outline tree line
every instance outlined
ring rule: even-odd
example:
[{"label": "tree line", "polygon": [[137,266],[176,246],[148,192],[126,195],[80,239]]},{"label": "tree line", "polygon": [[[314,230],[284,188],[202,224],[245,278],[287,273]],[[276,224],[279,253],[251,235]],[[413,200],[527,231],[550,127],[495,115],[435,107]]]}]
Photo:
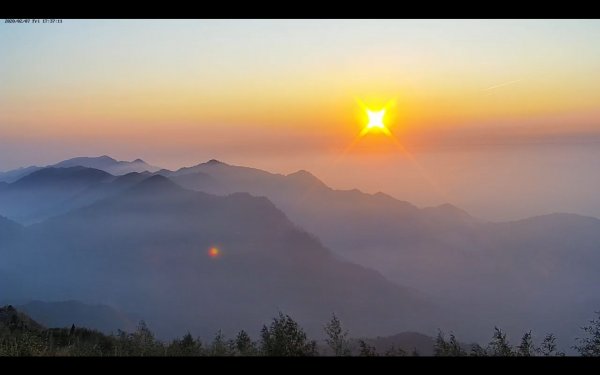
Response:
[{"label": "tree line", "polygon": [[[73,326],[69,328],[32,328],[14,315],[0,326],[0,356],[311,356],[324,355],[318,349],[317,342],[310,339],[300,325],[288,315],[281,313],[268,324],[262,327],[258,341],[254,341],[243,329],[233,338],[228,339],[219,330],[212,341],[205,343],[199,338],[195,338],[189,333],[180,338],[165,342],[158,340],[144,322],[140,322],[136,330],[130,333],[119,330],[116,334],[107,335],[95,330]],[[505,332],[496,327],[489,344],[483,347],[478,344],[467,345],[459,342],[452,332],[447,338],[440,330],[434,342],[433,351],[434,356],[565,356],[557,349],[556,338],[553,334],[546,335],[538,347],[533,341],[531,332],[526,332],[517,346],[510,345]],[[419,356],[418,350],[414,349],[408,352],[400,348],[389,347],[385,352],[379,352],[364,340],[359,340],[355,346],[340,321],[334,314],[329,322],[324,326],[326,355],[337,356]],[[578,339],[573,349],[582,356],[600,356],[600,312],[596,312],[597,318],[590,321],[588,326],[582,328],[584,335]]]}]

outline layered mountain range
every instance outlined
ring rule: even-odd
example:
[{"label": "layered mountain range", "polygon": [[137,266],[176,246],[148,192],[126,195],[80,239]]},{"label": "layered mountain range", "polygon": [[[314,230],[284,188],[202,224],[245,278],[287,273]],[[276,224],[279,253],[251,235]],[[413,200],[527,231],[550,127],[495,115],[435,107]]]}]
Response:
[{"label": "layered mountain range", "polygon": [[[453,330],[467,339],[486,340],[495,324],[515,333],[531,329],[542,334],[551,331],[570,341],[600,303],[596,289],[600,276],[596,270],[600,260],[600,219],[560,213],[503,223],[484,222],[451,205],[421,208],[382,193],[366,194],[356,190],[334,190],[305,170],[283,175],[245,167],[232,166],[215,160],[174,171],[152,167],[142,170],[115,169],[115,164],[104,158],[78,158],[29,172],[0,184],[0,252],[6,261],[0,267],[0,278],[11,297],[48,300],[79,299],[95,303],[105,303],[142,314],[164,335],[179,335],[190,329],[199,332],[255,327],[281,310],[296,316],[310,330],[317,332],[333,311],[345,320],[356,335],[384,335],[409,329],[434,334],[436,329]],[[221,250],[217,259],[206,255],[211,246]]]},{"label": "layered mountain range", "polygon": [[114,175],[120,175],[132,172],[139,172],[148,171],[153,172],[159,170],[160,168],[150,165],[141,159],[137,159],[131,162],[125,161],[118,161],[108,156],[104,155],[99,157],[78,157],[62,161],[55,164],[44,167],[36,166],[29,166],[3,172],[0,172],[0,187],[3,182],[8,183],[13,182],[36,171],[49,167],[61,168],[78,166],[98,169],[103,170]]}]

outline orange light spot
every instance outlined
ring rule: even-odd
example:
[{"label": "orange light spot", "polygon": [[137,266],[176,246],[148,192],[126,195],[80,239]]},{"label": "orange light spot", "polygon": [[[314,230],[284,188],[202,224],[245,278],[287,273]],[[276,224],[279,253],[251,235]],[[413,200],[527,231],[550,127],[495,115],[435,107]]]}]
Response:
[{"label": "orange light spot", "polygon": [[211,258],[215,258],[219,256],[220,254],[220,250],[218,248],[214,247],[210,248],[208,253]]}]

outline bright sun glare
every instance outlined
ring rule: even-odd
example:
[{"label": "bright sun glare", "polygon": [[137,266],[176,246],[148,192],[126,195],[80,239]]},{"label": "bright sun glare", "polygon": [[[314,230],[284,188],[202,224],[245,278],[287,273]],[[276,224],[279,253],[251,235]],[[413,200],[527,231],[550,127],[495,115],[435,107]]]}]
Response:
[{"label": "bright sun glare", "polygon": [[386,108],[375,111],[365,107],[364,108],[367,114],[368,119],[368,123],[362,131],[360,135],[362,136],[369,132],[374,131],[378,131],[382,132],[386,135],[391,135],[391,132],[387,128],[384,123],[384,117],[386,113]]},{"label": "bright sun glare", "polygon": [[367,110],[367,113],[369,121],[370,122],[366,125],[368,129],[376,128],[385,129],[385,127],[383,123],[383,118],[385,114],[385,109],[384,109],[377,111]]}]

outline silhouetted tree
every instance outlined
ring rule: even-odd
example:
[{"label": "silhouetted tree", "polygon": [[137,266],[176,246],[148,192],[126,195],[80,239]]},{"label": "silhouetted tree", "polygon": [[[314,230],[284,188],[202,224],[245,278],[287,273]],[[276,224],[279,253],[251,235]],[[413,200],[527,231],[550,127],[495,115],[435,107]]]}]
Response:
[{"label": "silhouetted tree", "polygon": [[435,341],[434,346],[434,355],[439,356],[466,356],[467,354],[465,350],[463,349],[453,333],[451,333],[449,341],[446,341],[442,332],[438,330],[438,334]]},{"label": "silhouetted tree", "polygon": [[449,347],[450,351],[450,356],[465,356],[467,355],[466,351],[462,348],[460,344],[456,339],[455,335],[452,333],[450,333]]},{"label": "silhouetted tree", "polygon": [[396,347],[392,345],[385,353],[385,356],[406,356],[407,353],[402,349],[400,348],[394,348]]},{"label": "silhouetted tree", "polygon": [[446,356],[449,351],[449,346],[447,342],[446,342],[443,334],[441,330],[438,330],[438,334],[435,341],[434,346],[434,355],[437,356]]},{"label": "silhouetted tree", "polygon": [[590,325],[581,328],[587,336],[582,338],[576,338],[579,344],[573,347],[583,356],[600,356],[600,311],[595,312],[598,316],[597,318],[590,321]]},{"label": "silhouetted tree", "polygon": [[523,356],[527,357],[534,356],[538,351],[533,344],[531,331],[527,332],[523,335],[520,345],[517,348],[516,355],[519,356]]},{"label": "silhouetted tree", "polygon": [[189,332],[181,339],[177,339],[173,340],[171,344],[167,348],[167,355],[172,356],[199,356],[203,354],[202,345],[201,340],[195,340]]},{"label": "silhouetted tree", "polygon": [[552,333],[546,335],[540,347],[539,352],[542,356],[564,356],[564,353],[557,351],[556,338]]},{"label": "silhouetted tree", "polygon": [[359,340],[359,356],[365,356],[369,357],[374,356],[378,356],[378,355],[374,347],[369,345],[363,339]]},{"label": "silhouetted tree", "polygon": [[257,350],[256,345],[251,339],[249,335],[243,330],[238,333],[236,338],[235,345],[238,354],[242,356],[253,356],[257,354]]},{"label": "silhouetted tree", "polygon": [[214,356],[231,356],[235,355],[235,343],[231,340],[227,341],[220,329],[215,336],[210,346],[209,351],[209,355]]},{"label": "silhouetted tree", "polygon": [[[234,340],[226,340],[222,332],[218,331],[212,343],[205,349],[199,339],[195,340],[189,332],[180,339],[175,339],[167,346],[156,339],[144,321],[140,322],[135,332],[129,333],[119,330],[116,334],[106,335],[94,330],[72,326],[68,328],[53,328],[47,329],[16,315],[14,310],[5,309],[0,317],[0,356],[159,356],[163,355],[180,356],[208,355],[217,356],[252,355],[291,356],[317,355],[316,342],[308,339],[306,333],[289,315],[279,314],[268,327],[263,325],[260,350],[245,331],[240,331]],[[552,334],[546,335],[539,348],[534,345],[531,330],[523,335],[519,347],[511,347],[503,331],[495,326],[493,339],[485,349],[477,344],[472,345],[470,356],[532,356],[536,355],[549,356],[565,356],[557,350],[556,337]],[[600,356],[600,311],[597,318],[590,321],[590,325],[582,328],[587,337],[577,339],[579,344],[573,348],[585,356]],[[336,354],[349,355],[349,346],[347,334],[334,314],[331,321],[325,326],[325,331],[328,335],[328,343]],[[453,333],[447,341],[440,330],[434,344],[435,355],[446,356],[462,356],[467,354]],[[376,349],[364,340],[358,340],[359,356],[378,356]],[[393,346],[383,354],[389,356],[404,356],[408,354],[403,350]],[[414,357],[419,355],[415,347],[411,353]]]},{"label": "silhouetted tree", "polygon": [[347,341],[348,332],[342,329],[341,323],[334,313],[330,322],[326,325],[324,329],[327,335],[326,341],[329,346],[332,350],[335,356],[348,356],[351,354],[348,339]]},{"label": "silhouetted tree", "polygon": [[155,356],[164,354],[164,349],[161,343],[156,340],[153,334],[147,326],[143,320],[138,324],[137,331],[130,335],[130,340],[131,347],[134,351],[129,355],[140,356]]},{"label": "silhouetted tree", "polygon": [[482,347],[478,344],[472,344],[471,349],[470,356],[487,356],[487,351]]},{"label": "silhouetted tree", "polygon": [[489,345],[489,353],[494,356],[513,356],[513,351],[506,338],[506,334],[502,330],[497,327],[494,328],[495,331],[492,340]]},{"label": "silhouetted tree", "polygon": [[313,356],[317,354],[315,341],[308,340],[306,333],[302,329],[291,317],[280,312],[278,318],[274,318],[270,327],[264,326],[261,332],[261,350],[264,355],[273,356]]}]

